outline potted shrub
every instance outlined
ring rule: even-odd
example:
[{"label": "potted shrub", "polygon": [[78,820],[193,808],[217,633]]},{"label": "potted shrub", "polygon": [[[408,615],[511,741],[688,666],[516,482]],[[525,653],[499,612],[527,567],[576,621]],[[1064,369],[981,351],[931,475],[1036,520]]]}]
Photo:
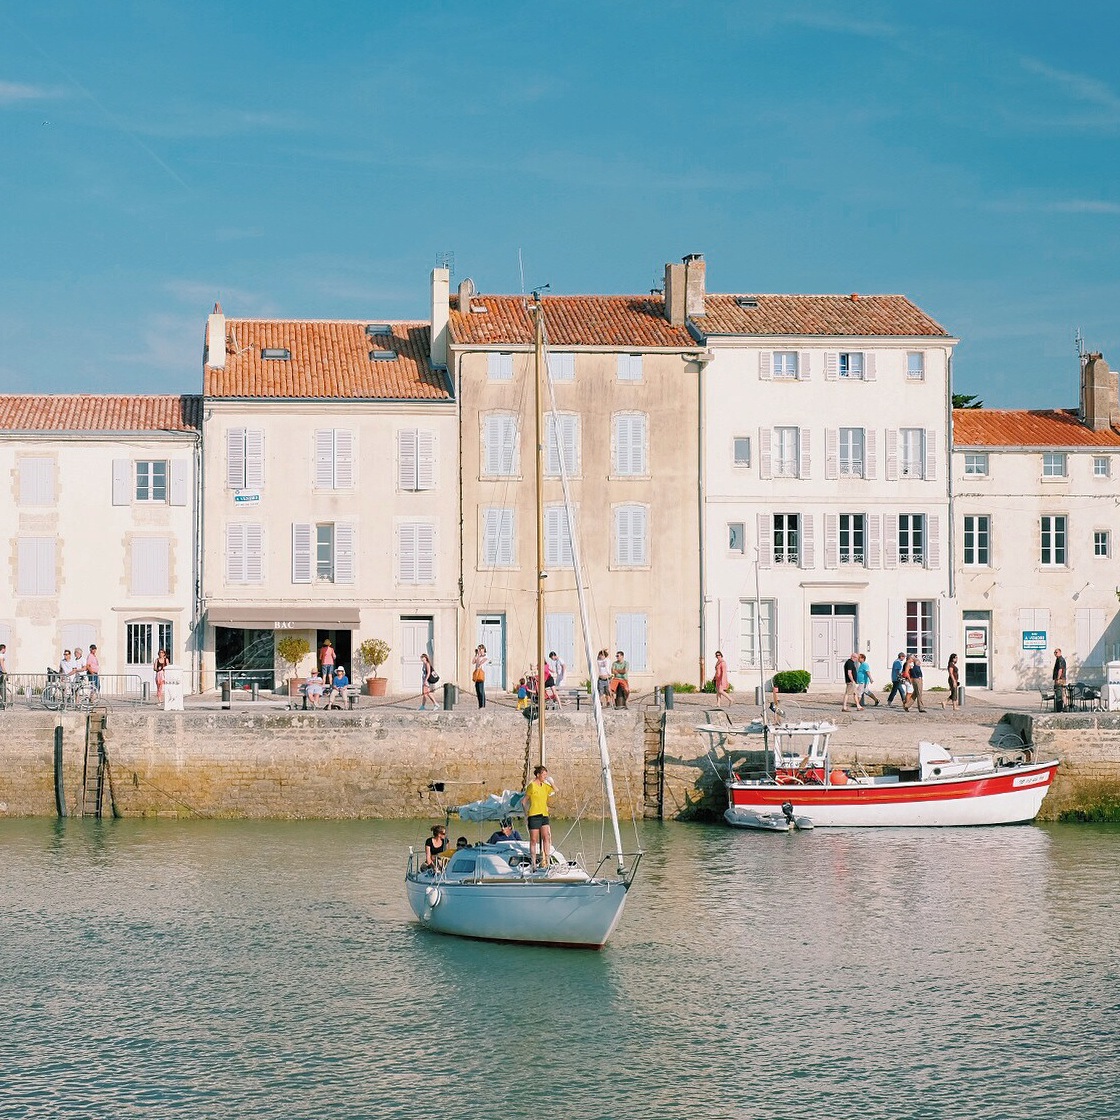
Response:
[{"label": "potted shrub", "polygon": [[366,677],[367,693],[371,696],[385,696],[387,689],[387,679],[378,676],[378,669],[387,661],[391,648],[385,640],[377,638],[363,640],[356,650],[356,657],[359,667],[363,673],[371,673]]},{"label": "potted shrub", "polygon": [[311,652],[311,647],[306,639],[288,635],[278,641],[276,646],[277,654],[283,662],[291,667],[291,675],[288,679],[288,693],[290,697],[298,696],[300,688],[306,683],[307,678],[295,677],[299,665]]}]

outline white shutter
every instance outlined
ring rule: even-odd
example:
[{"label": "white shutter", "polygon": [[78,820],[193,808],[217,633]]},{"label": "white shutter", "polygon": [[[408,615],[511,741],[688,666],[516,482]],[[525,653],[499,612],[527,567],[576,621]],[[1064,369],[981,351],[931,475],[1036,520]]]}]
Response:
[{"label": "white shutter", "polygon": [[291,579],[293,584],[310,584],[312,580],[313,539],[314,527],[308,523],[292,523],[292,548]]},{"label": "white shutter", "polygon": [[769,428],[759,428],[759,474],[761,479],[772,479],[772,452],[773,430]]},{"label": "white shutter", "polygon": [[260,430],[245,430],[245,486],[251,489],[260,488],[264,482],[264,432]]},{"label": "white shutter", "polygon": [[615,511],[616,563],[620,566],[643,566],[648,564],[648,512],[645,506],[618,506]]},{"label": "white shutter", "polygon": [[54,470],[54,460],[47,457],[29,457],[19,460],[19,504],[27,506],[49,506],[55,503]]},{"label": "white shutter", "polygon": [[895,652],[907,650],[907,636],[906,603],[905,599],[890,598],[887,605],[888,623],[888,638],[889,648],[892,658]]},{"label": "white shutter", "polygon": [[926,568],[935,570],[941,568],[940,555],[940,517],[935,514],[925,515],[926,546],[925,550]]},{"label": "white shutter", "polygon": [[416,526],[417,583],[434,583],[436,576],[435,537],[435,527],[430,524],[420,524]]},{"label": "white shutter", "polygon": [[248,524],[244,526],[245,556],[245,583],[263,583],[264,573],[264,533],[263,526],[259,524]]},{"label": "white shutter", "polygon": [[807,381],[811,379],[811,352],[805,351],[800,353],[798,364],[798,380]]},{"label": "white shutter", "polygon": [[561,475],[561,448],[563,452],[563,464],[568,476],[579,475],[579,460],[578,417],[572,414],[562,414],[548,413],[546,417],[546,473],[552,475]]},{"label": "white shutter", "polygon": [[334,476],[334,486],[339,489],[349,489],[353,488],[354,466],[354,441],[353,432],[348,429],[336,429],[334,433],[335,453]]},{"label": "white shutter", "polygon": [[516,419],[508,414],[488,415],[486,422],[485,474],[491,476],[508,476],[514,473],[516,438]]},{"label": "white shutter", "polygon": [[806,428],[798,428],[798,478],[807,479],[811,477],[811,447],[810,430]]},{"label": "white shutter", "polygon": [[839,516],[834,513],[826,513],[824,517],[825,529],[825,546],[824,564],[825,568],[835,568],[839,566]]},{"label": "white shutter", "polygon": [[880,568],[882,562],[881,515],[877,514],[865,515],[867,551],[867,567],[874,569]]},{"label": "white shutter", "polygon": [[876,429],[864,429],[865,479],[875,479],[877,475]]},{"label": "white shutter", "polygon": [[355,567],[356,555],[355,541],[356,537],[356,529],[354,523],[336,522],[334,528],[334,538],[335,554],[334,561],[335,583],[348,585],[356,583]]},{"label": "white shutter", "polygon": [[430,430],[417,430],[416,435],[416,456],[417,462],[416,489],[420,491],[435,489],[436,443],[435,433]]},{"label": "white shutter", "polygon": [[237,490],[246,488],[246,430],[241,428],[227,430],[227,472],[226,483],[228,488]]},{"label": "white shutter", "polygon": [[759,353],[759,376],[760,380],[772,380],[772,353],[767,351],[763,351]]},{"label": "white shutter", "polygon": [[320,489],[333,489],[335,481],[334,466],[335,462],[334,447],[334,431],[330,429],[315,430],[315,486]]},{"label": "white shutter", "polygon": [[891,481],[897,481],[899,476],[898,447],[898,438],[899,434],[897,429],[886,429],[886,480]]},{"label": "white shutter", "polygon": [[885,550],[884,565],[888,568],[896,568],[898,564],[899,540],[898,534],[899,530],[898,516],[894,514],[884,515],[885,523]]},{"label": "white shutter", "polygon": [[169,466],[170,472],[170,502],[171,506],[186,507],[189,503],[190,459],[185,458],[171,459]]},{"label": "white shutter", "polygon": [[131,592],[134,596],[165,595],[169,593],[169,540],[165,538],[133,538],[131,545],[132,575],[131,584]]},{"label": "white shutter", "polygon": [[398,488],[403,491],[409,491],[417,489],[417,460],[418,456],[417,439],[417,431],[413,429],[400,429],[398,433]]},{"label": "white shutter", "polygon": [[550,352],[547,356],[547,365],[549,375],[553,381],[574,381],[574,364],[575,354],[570,352]]},{"label": "white shutter", "polygon": [[647,474],[646,459],[646,418],[644,414],[619,414],[615,419],[615,474],[626,476],[640,476]]},{"label": "white shutter", "polygon": [[483,550],[482,563],[487,566],[511,567],[514,561],[514,510],[506,508],[489,508],[484,511],[483,526]]},{"label": "white shutter", "polygon": [[760,512],[757,516],[757,536],[759,555],[759,566],[763,568],[771,568],[773,561],[773,523],[771,515]]},{"label": "white shutter", "polygon": [[825,478],[830,481],[839,478],[839,434],[837,429],[826,428],[825,457]]},{"label": "white shutter", "polygon": [[490,352],[488,356],[488,378],[492,380],[509,381],[513,376],[513,353],[502,353]]},{"label": "white shutter", "polygon": [[572,567],[573,561],[571,537],[566,512],[563,506],[550,506],[545,511],[545,541],[546,565],[554,567]]},{"label": "white shutter", "polygon": [[246,550],[245,539],[245,525],[236,523],[226,525],[226,583],[240,583],[245,582],[245,554]]},{"label": "white shutter", "polygon": [[566,675],[573,675],[576,660],[575,639],[575,615],[570,613],[548,613],[545,617],[545,653],[556,652],[567,668]]},{"label": "white shutter", "polygon": [[403,524],[398,527],[398,581],[402,583],[417,583],[417,541],[416,526],[412,524]]},{"label": "white shutter", "polygon": [[809,514],[801,514],[799,518],[800,536],[799,567],[803,569],[813,569],[815,565],[814,516]]},{"label": "white shutter", "polygon": [[648,667],[647,636],[647,615],[638,613],[618,613],[615,618],[615,650],[622,650],[631,672],[645,672]]},{"label": "white shutter", "polygon": [[114,459],[113,464],[112,487],[112,505],[117,506],[123,506],[130,505],[132,500],[133,466],[131,461],[127,459]]},{"label": "white shutter", "polygon": [[929,480],[936,480],[936,430],[928,429],[924,431],[925,468],[924,479]]},{"label": "white shutter", "polygon": [[39,538],[21,537],[18,541],[17,593],[22,596],[33,596],[54,594],[54,548],[55,542],[53,538]]},{"label": "white shutter", "polygon": [[864,354],[864,379],[868,381],[876,381],[876,354],[872,352],[868,352]]},{"label": "white shutter", "polygon": [[839,357],[837,352],[826,352],[825,357],[825,379],[829,381],[837,380],[839,375]]}]

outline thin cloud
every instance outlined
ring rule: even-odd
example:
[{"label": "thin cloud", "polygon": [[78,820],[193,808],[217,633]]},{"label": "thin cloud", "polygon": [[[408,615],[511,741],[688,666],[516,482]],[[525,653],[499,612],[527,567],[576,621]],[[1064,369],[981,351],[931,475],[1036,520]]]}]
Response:
[{"label": "thin cloud", "polygon": [[24,102],[56,99],[63,96],[62,90],[52,88],[5,81],[0,81],[0,106],[23,103]]},{"label": "thin cloud", "polygon": [[1074,99],[1103,109],[1115,118],[1120,120],[1120,97],[1104,81],[1081,74],[1060,70],[1036,59],[1025,57],[1021,59],[1022,66],[1028,71],[1036,74],[1061,87]]},{"label": "thin cloud", "polygon": [[1113,215],[1120,214],[1120,203],[1107,200],[1081,199],[1035,199],[1007,198],[993,201],[985,204],[985,209],[1006,213],[1034,213],[1104,215]]}]

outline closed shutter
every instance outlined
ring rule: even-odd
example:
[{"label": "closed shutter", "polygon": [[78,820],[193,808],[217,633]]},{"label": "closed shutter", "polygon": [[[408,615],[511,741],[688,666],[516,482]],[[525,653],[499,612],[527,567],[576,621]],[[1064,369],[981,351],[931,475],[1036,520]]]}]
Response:
[{"label": "closed shutter", "polygon": [[334,489],[334,466],[335,462],[334,449],[334,433],[332,429],[315,431],[315,486],[320,489]]},{"label": "closed shutter", "polygon": [[314,526],[308,523],[292,523],[292,553],[291,576],[292,584],[311,584],[312,578],[313,544]]},{"label": "closed shutter", "polygon": [[46,457],[29,457],[19,460],[19,505],[30,506],[49,506],[54,504],[54,460]]},{"label": "closed shutter", "polygon": [[885,550],[884,563],[886,568],[894,568],[898,567],[899,531],[898,516],[892,514],[884,515],[885,525]]},{"label": "closed shutter", "polygon": [[343,522],[336,522],[334,528],[334,542],[335,548],[334,567],[336,584],[350,585],[356,583],[356,528],[353,523]]},{"label": "closed shutter", "polygon": [[132,595],[137,596],[164,595],[169,594],[169,540],[165,538],[133,538],[131,545],[132,575]]},{"label": "closed shutter", "polygon": [[759,566],[763,568],[770,568],[773,563],[773,524],[772,515],[760,512],[757,516],[757,534],[759,557]]},{"label": "closed shutter", "polygon": [[246,430],[245,435],[245,486],[252,489],[262,487],[264,483],[264,432],[260,430]]},{"label": "closed shutter", "polygon": [[806,428],[799,428],[798,433],[798,478],[807,479],[811,477],[811,445],[810,430]]},{"label": "closed shutter", "polygon": [[824,567],[829,568],[837,568],[839,564],[839,518],[837,514],[827,512],[824,516],[825,528],[825,546]]},{"label": "closed shutter", "polygon": [[485,474],[493,476],[513,475],[514,471],[516,439],[516,423],[514,417],[505,414],[488,416],[486,422]]},{"label": "closed shutter", "polygon": [[877,442],[875,429],[864,429],[865,458],[865,479],[875,479],[877,475]]},{"label": "closed shutter", "polygon": [[561,475],[561,449],[563,453],[563,466],[569,476],[579,474],[578,457],[578,417],[570,414],[561,414],[549,413],[546,418],[546,473],[550,475]]},{"label": "closed shutter", "polygon": [[937,463],[936,454],[936,431],[927,429],[924,433],[925,467],[924,479],[929,480],[936,480],[937,473],[936,468]]},{"label": "closed shutter", "polygon": [[937,514],[925,515],[926,545],[925,555],[927,568],[935,570],[941,568],[940,555],[940,518]]},{"label": "closed shutter", "polygon": [[545,654],[555,651],[566,666],[566,676],[572,676],[576,660],[575,647],[575,615],[570,613],[548,613],[545,617]]},{"label": "closed shutter", "polygon": [[[69,623],[60,627],[61,649],[75,649],[80,648],[88,652],[91,645],[96,644],[98,639],[97,627],[87,623]],[[0,641],[4,640],[0,634]]]},{"label": "closed shutter", "polygon": [[839,357],[837,352],[827,352],[825,355],[825,379],[829,381],[837,380],[839,375]]},{"label": "closed shutter", "polygon": [[826,431],[825,458],[825,478],[830,481],[839,478],[839,434],[837,430],[829,428]]},{"label": "closed shutter", "polygon": [[876,354],[870,352],[864,354],[864,379],[868,381],[876,381]]},{"label": "closed shutter", "polygon": [[761,479],[769,479],[773,478],[772,465],[772,454],[773,432],[772,428],[759,428],[759,473]]},{"label": "closed shutter", "polygon": [[772,353],[767,351],[763,351],[759,353],[759,374],[760,380],[772,380]]},{"label": "closed shutter", "polygon": [[874,569],[880,568],[882,562],[881,515],[877,514],[866,515],[867,537],[867,567]]},{"label": "closed shutter", "polygon": [[409,491],[417,489],[417,459],[418,455],[417,438],[417,431],[413,429],[401,429],[398,433],[398,485],[400,490]]},{"label": "closed shutter", "polygon": [[886,480],[891,481],[897,481],[899,477],[898,446],[898,429],[886,429]]},{"label": "closed shutter", "polygon": [[482,561],[484,565],[505,567],[512,566],[514,562],[514,510],[506,508],[491,508],[484,511],[483,534],[483,552]]},{"label": "closed shutter", "polygon": [[647,616],[643,613],[621,613],[616,616],[616,649],[623,651],[631,672],[644,672],[648,670],[648,657]]},{"label": "closed shutter", "polygon": [[171,459],[169,466],[170,472],[170,502],[171,506],[186,507],[189,503],[190,460],[185,458]]},{"label": "closed shutter", "polygon": [[615,420],[615,471],[617,475],[632,476],[645,475],[647,471],[646,464],[646,417],[640,414],[619,414]]},{"label": "closed shutter", "polygon": [[574,381],[574,353],[568,352],[554,352],[547,355],[547,366],[549,375],[553,381]]},{"label": "closed shutter", "polygon": [[426,491],[434,489],[436,484],[435,474],[436,460],[436,441],[435,432],[428,430],[417,430],[416,435],[416,456],[417,460],[416,489],[420,491]]},{"label": "closed shutter", "polygon": [[801,514],[799,518],[800,538],[799,561],[799,567],[803,569],[811,569],[815,567],[814,516],[809,514]]},{"label": "closed shutter", "polygon": [[645,506],[617,506],[615,513],[616,537],[616,563],[621,566],[643,566],[648,564],[648,514]]},{"label": "closed shutter", "polygon": [[24,596],[46,596],[55,594],[55,555],[56,543],[55,538],[41,538],[21,537],[18,541],[18,550],[17,593]]},{"label": "closed shutter", "polygon": [[807,381],[811,379],[811,352],[806,351],[800,353],[798,364],[798,380]]},{"label": "closed shutter", "polygon": [[336,429],[334,433],[335,449],[335,472],[334,484],[337,489],[352,489],[354,481],[354,439],[353,432],[348,429]]},{"label": "closed shutter", "polygon": [[245,429],[237,428],[227,430],[227,487],[231,489],[244,489],[246,485],[246,475],[245,471],[246,459],[245,455],[246,437]]},{"label": "closed shutter", "polygon": [[510,381],[513,376],[513,353],[498,353],[490,352],[488,356],[488,379],[493,380]]},{"label": "closed shutter", "polygon": [[131,504],[133,493],[132,487],[133,479],[133,466],[131,461],[127,459],[118,459],[113,461],[112,490],[112,505],[117,506],[126,506]]},{"label": "closed shutter", "polygon": [[547,566],[572,568],[573,563],[572,542],[566,512],[563,506],[552,506],[545,509],[545,557]]}]

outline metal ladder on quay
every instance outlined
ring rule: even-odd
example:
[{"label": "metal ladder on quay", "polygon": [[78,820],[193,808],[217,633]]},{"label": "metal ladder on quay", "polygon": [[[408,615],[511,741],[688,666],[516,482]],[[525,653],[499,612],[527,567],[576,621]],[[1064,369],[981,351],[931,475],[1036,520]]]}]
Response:
[{"label": "metal ladder on quay", "polygon": [[108,712],[103,708],[94,708],[87,716],[83,773],[81,813],[83,817],[91,816],[98,819],[102,818],[106,779],[107,761],[104,746],[104,732]]},{"label": "metal ladder on quay", "polygon": [[663,820],[664,791],[665,713],[658,709],[652,710],[646,709],[644,713],[643,744],[643,815],[645,819]]}]

